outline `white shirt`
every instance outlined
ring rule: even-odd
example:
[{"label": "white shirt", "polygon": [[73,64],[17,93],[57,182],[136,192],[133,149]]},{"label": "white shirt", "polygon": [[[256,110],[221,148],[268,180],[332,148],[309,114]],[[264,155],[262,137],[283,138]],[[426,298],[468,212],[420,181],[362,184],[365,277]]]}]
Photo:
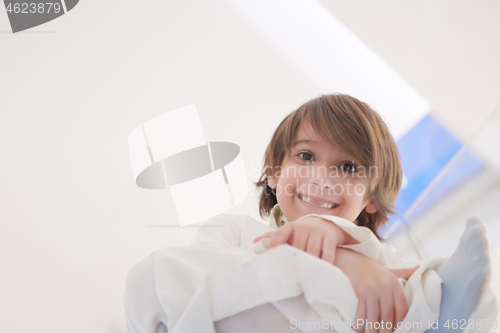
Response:
[{"label": "white shirt", "polygon": [[[272,333],[290,330],[292,320],[303,323],[327,320],[332,325],[352,322],[355,318],[358,301],[350,282],[340,269],[305,252],[285,244],[266,251],[270,239],[264,238],[254,244],[252,239],[289,222],[281,213],[279,206],[275,205],[272,211],[270,225],[266,226],[248,215],[237,215],[223,214],[205,221],[204,224],[218,224],[222,227],[200,228],[190,246],[165,248],[156,251],[133,267],[127,275],[124,302],[128,333],[155,333],[165,323],[169,333],[192,332],[215,332],[215,326],[220,331],[230,332],[265,331],[256,328],[261,321],[266,321],[265,313],[274,313],[267,327]],[[436,258],[414,262],[405,262],[394,254],[389,246],[380,242],[369,228],[357,226],[351,222],[339,217],[328,215],[308,214],[323,218],[337,225],[359,242],[359,244],[342,246],[362,254],[385,266],[393,268],[407,268],[421,265],[408,281],[400,279],[410,308],[404,322],[423,322],[423,329],[399,329],[395,332],[424,332],[429,321],[433,322],[438,318],[441,295],[441,280],[435,271],[447,258]],[[496,300],[489,289],[477,311],[478,318],[486,318],[497,313],[485,314]],[[254,320],[256,311],[260,311],[258,317],[259,321]],[[339,332],[355,332],[348,328]]]}]

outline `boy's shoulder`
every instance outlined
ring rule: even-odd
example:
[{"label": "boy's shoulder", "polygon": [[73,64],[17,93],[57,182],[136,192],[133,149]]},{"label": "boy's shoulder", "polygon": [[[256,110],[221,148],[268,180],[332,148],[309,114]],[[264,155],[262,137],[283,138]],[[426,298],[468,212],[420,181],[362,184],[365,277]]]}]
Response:
[{"label": "boy's shoulder", "polygon": [[261,235],[266,232],[273,231],[274,229],[253,217],[248,214],[233,214],[223,213],[211,219],[207,220],[204,224],[218,225],[220,227],[214,227],[211,233],[230,235],[231,233],[233,239],[239,238],[239,246],[253,245],[253,239]]}]

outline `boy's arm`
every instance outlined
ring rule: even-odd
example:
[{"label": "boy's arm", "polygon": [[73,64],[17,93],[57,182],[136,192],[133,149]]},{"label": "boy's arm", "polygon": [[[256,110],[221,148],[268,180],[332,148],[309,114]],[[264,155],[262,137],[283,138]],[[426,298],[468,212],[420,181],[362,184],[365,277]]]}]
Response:
[{"label": "boy's arm", "polygon": [[[393,328],[405,317],[408,311],[408,304],[401,285],[397,278],[401,278],[408,280],[417,267],[407,269],[389,270],[378,263],[348,249],[339,248],[335,257],[334,265],[338,267],[349,279],[359,301],[356,316],[355,323],[359,319],[372,322],[378,321],[391,322]],[[361,331],[362,327],[356,327],[357,331]]]},{"label": "boy's arm", "polygon": [[391,245],[382,243],[369,228],[355,225],[355,224],[345,219],[336,216],[315,214],[309,214],[302,217],[301,218],[308,216],[316,216],[331,222],[335,224],[345,232],[358,243],[347,245],[339,245],[338,248],[345,248],[361,254],[373,260],[382,265],[392,264],[393,263],[403,262],[405,261],[397,256],[394,251],[391,251]]}]

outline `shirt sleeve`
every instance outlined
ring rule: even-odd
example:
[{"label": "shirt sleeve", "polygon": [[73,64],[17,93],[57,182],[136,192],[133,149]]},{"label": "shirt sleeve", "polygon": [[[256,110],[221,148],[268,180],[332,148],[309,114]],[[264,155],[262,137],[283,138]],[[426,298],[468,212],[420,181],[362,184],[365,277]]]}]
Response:
[{"label": "shirt sleeve", "polygon": [[360,242],[358,244],[346,245],[339,245],[338,247],[346,248],[355,251],[383,265],[398,262],[403,262],[404,260],[400,258],[393,252],[389,249],[387,245],[383,245],[375,235],[369,228],[355,225],[355,224],[343,218],[337,216],[314,214],[303,215],[300,219],[309,216],[314,216],[319,217],[334,223],[357,241]]},{"label": "shirt sleeve", "polygon": [[383,263],[381,264],[386,265],[396,263],[405,262],[405,260],[399,257],[396,253],[395,247],[392,245],[387,243],[381,242],[382,249],[381,254],[378,260],[378,262]]}]

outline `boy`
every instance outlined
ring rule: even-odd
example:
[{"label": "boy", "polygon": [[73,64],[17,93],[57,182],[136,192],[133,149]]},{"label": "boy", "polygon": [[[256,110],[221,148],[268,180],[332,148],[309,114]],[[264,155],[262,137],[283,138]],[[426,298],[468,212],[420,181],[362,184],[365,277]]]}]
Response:
[{"label": "boy", "polygon": [[[264,170],[257,186],[263,188],[260,199],[260,214],[271,217],[270,227],[265,226],[246,215],[236,216],[224,214],[205,223],[220,221],[225,228],[200,228],[190,248],[171,248],[159,251],[135,267],[127,277],[128,292],[125,301],[127,313],[135,312],[135,318],[144,317],[146,321],[127,318],[130,333],[146,331],[161,322],[174,329],[193,328],[194,315],[200,319],[198,330],[215,329],[220,332],[245,331],[275,332],[292,327],[284,323],[293,316],[305,318],[332,318],[337,321],[348,318],[362,324],[348,329],[361,332],[391,332],[404,318],[406,322],[422,317],[424,304],[419,311],[409,309],[406,298],[411,298],[413,305],[419,298],[419,291],[443,281],[443,287],[439,320],[441,325],[451,319],[468,319],[476,306],[489,274],[489,261],[484,230],[478,221],[468,222],[467,229],[455,254],[443,265],[443,260],[421,262],[421,268],[412,266],[397,270],[383,267],[402,262],[380,238],[377,231],[388,220],[401,185],[402,174],[396,145],[380,116],[365,104],[347,95],[336,94],[322,96],[306,103],[284,119],[275,132],[265,154]],[[288,286],[283,291],[262,284],[262,274],[272,273],[263,280]],[[320,276],[307,276],[308,271],[331,277],[314,289]],[[430,300],[423,300],[433,320],[437,317]],[[153,287],[137,292],[137,285],[146,279]],[[392,325],[375,329],[367,323],[385,322]],[[466,283],[456,280],[457,272],[469,276]],[[329,264],[321,264],[311,259],[305,252]],[[472,247],[476,249],[474,258],[466,249]],[[335,298],[344,300],[331,309]],[[409,281],[407,286],[402,286],[398,278]],[[409,279],[416,270],[420,271],[416,278]],[[248,288],[247,294],[240,286]],[[334,280],[336,285],[328,286]]]}]

